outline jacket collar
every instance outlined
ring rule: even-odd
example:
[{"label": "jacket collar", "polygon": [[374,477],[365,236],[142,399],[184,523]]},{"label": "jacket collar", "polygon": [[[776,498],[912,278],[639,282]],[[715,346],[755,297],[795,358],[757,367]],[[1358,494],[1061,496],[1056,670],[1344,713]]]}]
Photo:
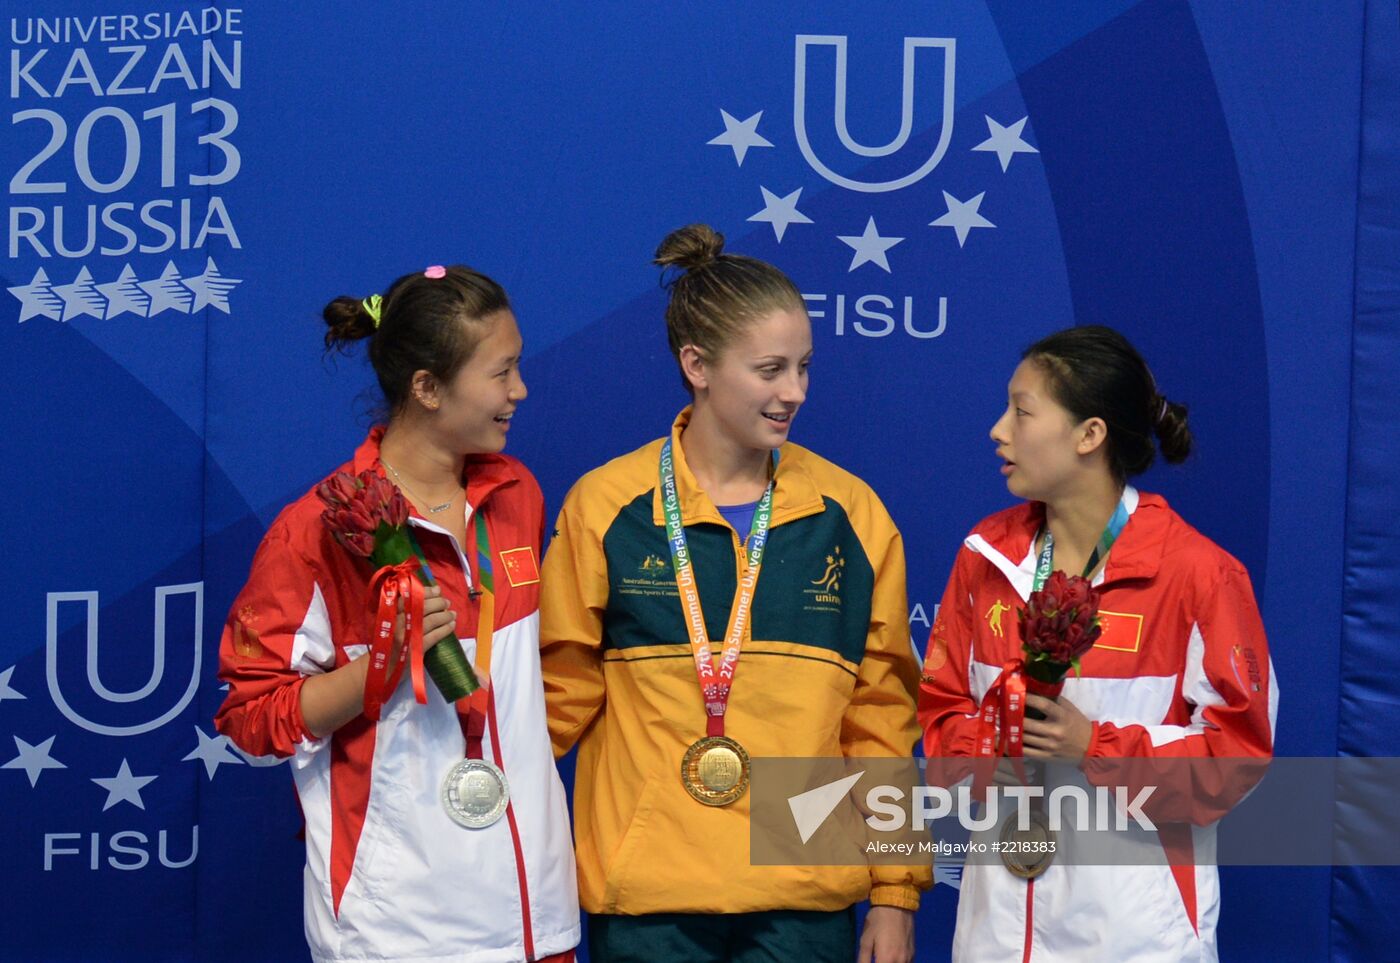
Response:
[{"label": "jacket collar", "polygon": [[[517,478],[510,465],[510,459],[502,455],[493,453],[469,454],[465,461],[463,482],[466,488],[468,504],[478,510],[496,490],[516,482]],[[358,474],[367,469],[373,469],[381,476],[385,475],[380,458],[380,447],[385,430],[383,425],[375,425],[370,431],[364,442],[358,447],[352,460],[353,473]],[[418,520],[423,517],[410,507],[411,515]]]},{"label": "jacket collar", "polygon": [[[1037,560],[1034,548],[1035,538],[1044,524],[1045,508],[1042,502],[1029,502],[994,515],[983,521],[964,541],[966,547],[984,557],[1003,573],[1015,591],[1025,600],[1030,595]],[[1093,581],[1096,587],[1127,579],[1154,577],[1159,569],[1164,545],[1164,534],[1174,514],[1161,496],[1139,491],[1129,484],[1123,493],[1130,518],[1110,552],[1105,566]]]},{"label": "jacket collar", "polygon": [[[779,449],[772,522],[774,526],[823,511],[825,504],[820,490],[794,445],[786,443]],[[691,417],[693,406],[686,406],[674,420],[670,436],[683,524],[709,523],[726,524],[706,492],[700,488],[687,462],[680,438]],[[663,494],[659,483],[653,493],[653,522],[664,527]],[[652,470],[659,473],[659,462]],[[657,458],[661,446],[657,444]]]}]

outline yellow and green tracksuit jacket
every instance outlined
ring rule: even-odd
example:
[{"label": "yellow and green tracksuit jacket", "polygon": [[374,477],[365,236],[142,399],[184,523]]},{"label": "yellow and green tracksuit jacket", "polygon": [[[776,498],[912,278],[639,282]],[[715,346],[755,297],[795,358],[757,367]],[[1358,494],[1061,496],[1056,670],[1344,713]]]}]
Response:
[{"label": "yellow and green tracksuit jacket", "polygon": [[[574,806],[581,905],[591,913],[630,914],[670,912],[742,913],[777,909],[838,910],[869,897],[873,903],[913,909],[932,880],[928,867],[856,866],[754,866],[749,859],[749,794],[727,807],[706,807],[689,797],[679,778],[685,748],[705,734],[705,715],[670,559],[658,483],[659,439],[584,476],[568,494],[542,570],[541,645],[549,729],[557,756],[579,743]],[[726,732],[756,757],[909,756],[918,736],[913,706],[919,677],[909,638],[902,539],[882,503],[864,482],[800,446],[784,444],[778,462],[771,530],[726,718]],[[697,484],[678,441],[690,409],[672,427],[678,491],[708,632],[719,655],[743,555],[739,538]]]}]

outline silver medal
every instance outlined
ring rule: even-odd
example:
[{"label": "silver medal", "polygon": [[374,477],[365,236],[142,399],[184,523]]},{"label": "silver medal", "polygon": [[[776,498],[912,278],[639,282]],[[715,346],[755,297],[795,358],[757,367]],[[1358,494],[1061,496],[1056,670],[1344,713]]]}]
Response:
[{"label": "silver medal", "polygon": [[477,829],[492,825],[504,815],[509,801],[509,791],[504,773],[492,763],[482,759],[464,759],[450,770],[443,783],[442,796],[444,808],[453,820],[466,828]]}]

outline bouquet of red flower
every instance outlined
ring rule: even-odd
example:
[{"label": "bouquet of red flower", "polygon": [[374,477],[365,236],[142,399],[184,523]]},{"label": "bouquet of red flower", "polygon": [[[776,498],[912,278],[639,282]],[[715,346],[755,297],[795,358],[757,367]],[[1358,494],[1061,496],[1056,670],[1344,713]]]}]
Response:
[{"label": "bouquet of red flower", "polygon": [[[399,489],[371,468],[356,476],[340,471],[317,487],[317,494],[326,505],[321,517],[337,541],[352,554],[368,558],[376,571],[370,587],[379,597],[376,639],[371,648],[371,662],[366,690],[366,716],[377,719],[380,704],[400,681],[405,661],[411,663],[418,702],[427,702],[420,678],[424,665],[446,700],[454,702],[480,687],[458,639],[452,634],[422,654],[422,590],[414,581],[427,585],[434,584],[429,568],[417,558],[408,530],[408,505]],[[408,660],[401,659],[391,679],[386,673],[393,641],[393,624],[400,594],[407,603],[405,635],[410,651]]]},{"label": "bouquet of red flower", "polygon": [[[1029,691],[1052,698],[1057,696],[1071,667],[1078,675],[1080,658],[1090,650],[1101,634],[1101,625],[1098,617],[1099,593],[1087,579],[1055,570],[1047,579],[1043,587],[1030,595],[1025,608],[1017,610]],[[1044,718],[1037,710],[1028,709],[1027,714],[1034,718]]]},{"label": "bouquet of red flower", "polygon": [[1017,610],[1024,657],[1008,660],[979,705],[975,755],[988,763],[976,772],[975,791],[981,793],[990,777],[992,760],[1002,755],[1012,758],[1018,774],[1025,778],[1020,759],[1023,754],[1023,718],[1044,719],[1044,714],[1026,705],[1027,693],[1057,699],[1070,668],[1078,672],[1079,659],[1090,650],[1102,632],[1098,617],[1099,593],[1087,579],[1055,571],[1047,578],[1042,588],[1030,594],[1025,608]]}]

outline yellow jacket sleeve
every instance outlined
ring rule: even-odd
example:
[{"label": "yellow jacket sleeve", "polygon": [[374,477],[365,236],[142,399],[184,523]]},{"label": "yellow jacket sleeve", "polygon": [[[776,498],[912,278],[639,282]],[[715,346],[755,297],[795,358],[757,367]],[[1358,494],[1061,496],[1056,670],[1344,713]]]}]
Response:
[{"label": "yellow jacket sleeve", "polygon": [[572,748],[603,706],[605,694],[601,655],[604,612],[608,596],[607,567],[602,545],[602,532],[589,527],[577,487],[564,501],[541,574],[541,657],[548,726],[555,755],[560,758]]},{"label": "yellow jacket sleeve", "polygon": [[[870,518],[857,525],[858,531],[872,533],[865,547],[875,575],[866,647],[851,699],[842,722],[841,742],[844,756],[909,758],[919,735],[914,711],[920,672],[909,634],[905,560],[902,538],[882,505],[871,493]],[[914,910],[919,906],[919,892],[933,885],[930,866],[872,866],[871,904]]]}]

